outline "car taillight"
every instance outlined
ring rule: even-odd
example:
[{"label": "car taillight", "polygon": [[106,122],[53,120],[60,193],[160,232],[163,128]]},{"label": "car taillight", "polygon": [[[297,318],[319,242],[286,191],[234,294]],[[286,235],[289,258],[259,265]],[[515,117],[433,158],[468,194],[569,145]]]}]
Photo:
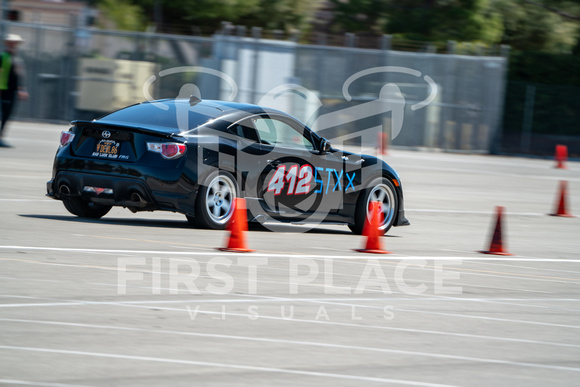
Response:
[{"label": "car taillight", "polygon": [[187,148],[185,144],[181,143],[147,143],[147,149],[153,152],[160,153],[164,158],[169,159],[174,159],[180,157],[185,154]]},{"label": "car taillight", "polygon": [[74,138],[75,134],[69,131],[62,131],[61,134],[60,138],[60,142],[61,146],[65,146],[71,142]]}]

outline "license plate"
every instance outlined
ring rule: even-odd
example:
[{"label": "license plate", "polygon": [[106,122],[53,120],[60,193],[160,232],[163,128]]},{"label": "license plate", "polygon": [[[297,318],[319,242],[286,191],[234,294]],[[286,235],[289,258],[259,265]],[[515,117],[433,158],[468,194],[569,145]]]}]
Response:
[{"label": "license plate", "polygon": [[120,143],[114,140],[101,139],[96,145],[94,151],[91,156],[97,157],[113,159],[119,159]]}]

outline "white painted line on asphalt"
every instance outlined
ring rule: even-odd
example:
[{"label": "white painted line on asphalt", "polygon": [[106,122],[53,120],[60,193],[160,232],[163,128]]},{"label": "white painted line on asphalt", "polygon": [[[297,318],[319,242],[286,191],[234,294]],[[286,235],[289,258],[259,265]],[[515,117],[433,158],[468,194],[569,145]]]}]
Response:
[{"label": "white painted line on asphalt", "polygon": [[[324,298],[298,298],[286,299],[282,301],[293,302],[298,302],[303,301],[307,302],[342,301],[366,301],[371,302],[382,301],[386,301],[390,302],[394,301],[417,302],[433,301],[444,302],[454,301],[467,302],[504,301],[527,301],[572,302],[579,302],[579,299],[565,299],[543,298],[535,299],[513,298],[459,298],[455,299],[443,298],[421,298],[401,297],[363,298],[359,297],[337,298],[332,297]],[[205,302],[210,303],[235,302],[245,303],[254,302],[278,302],[282,299],[258,299],[253,298],[245,300],[229,299],[202,300],[198,299],[182,300],[151,300],[131,301],[119,302],[126,304],[152,304],[191,303]]]},{"label": "white painted line on asphalt", "polygon": [[1,202],[58,202],[57,200],[49,199],[44,199],[38,198],[40,199],[0,199]]},{"label": "white painted line on asphalt", "polygon": [[518,265],[512,265],[499,263],[487,262],[486,265],[500,266],[504,267],[513,268],[523,269],[536,270],[548,271],[559,272],[569,274],[580,274],[580,271],[566,270],[549,268],[545,267],[540,268],[538,267],[534,267]]},{"label": "white painted line on asphalt", "polygon": [[[445,213],[464,214],[487,215],[492,215],[496,213],[492,211],[482,211],[460,210],[455,210],[433,209],[409,209],[405,208],[405,212],[413,212],[436,213]],[[527,213],[509,212],[505,212],[504,215],[521,216],[543,216],[541,217],[547,216],[547,213]]]},{"label": "white painted line on asphalt", "polygon": [[491,286],[479,285],[471,283],[457,282],[446,281],[446,285],[451,286],[460,286],[464,288],[480,288],[484,289],[503,290],[518,292],[527,293],[551,294],[551,292],[547,291],[534,290],[530,289],[516,288],[511,288],[500,286]]},{"label": "white painted line on asphalt", "polygon": [[519,262],[540,262],[563,263],[580,263],[580,259],[538,258],[528,258],[516,256],[506,257],[488,255],[479,257],[472,256],[468,257],[440,256],[405,256],[394,254],[385,257],[361,253],[360,255],[346,255],[342,256],[334,255],[295,254],[275,253],[252,253],[220,252],[195,252],[148,250],[105,249],[70,248],[58,247],[39,247],[27,246],[8,245],[4,246],[0,246],[0,249],[9,250],[19,250],[73,252],[100,253],[121,254],[167,255],[216,256],[268,257],[277,258],[295,258],[332,259],[359,260],[381,260],[392,261],[399,260],[403,261],[410,260],[420,260],[463,261],[496,261]]},{"label": "white painted line on asphalt", "polygon": [[[580,329],[580,326],[574,325],[558,324],[525,320],[521,320],[498,318],[483,316],[464,314],[449,313],[429,311],[410,309],[397,307],[392,309],[392,311],[401,311],[405,312],[426,314],[442,316],[492,321],[534,325],[556,327],[561,328]],[[316,303],[324,305],[333,305],[372,309],[381,310],[385,308],[381,306],[362,305],[358,304],[331,302],[325,302],[306,300],[302,299],[302,301]],[[425,297],[436,298],[452,301],[463,301],[462,298],[426,294],[421,296]],[[259,297],[278,299],[288,299],[288,298],[260,296]],[[486,301],[484,302],[502,304],[502,302]],[[527,307],[530,305],[522,304],[523,307]],[[561,308],[564,310],[568,310],[568,308]],[[535,306],[540,308],[543,306]],[[422,298],[423,301],[426,298]]]},{"label": "white painted line on asphalt", "polygon": [[[72,267],[76,268],[95,269],[109,271],[114,271],[116,272],[120,270],[116,267],[92,266],[87,265],[71,264],[67,264],[52,262],[28,261],[19,260],[16,262],[22,262],[28,264],[34,264],[52,266]],[[131,270],[137,272],[145,272],[151,274],[166,274],[168,273],[150,271],[144,270]],[[0,262],[6,262],[6,259],[0,259]],[[198,278],[204,278],[202,275]]]},{"label": "white painted line on asphalt", "polygon": [[62,302],[60,303],[37,303],[9,304],[0,304],[0,308],[26,307],[36,307],[57,306],[61,306],[82,305],[87,305],[87,303],[81,302]]},{"label": "white painted line on asphalt", "polygon": [[[501,290],[505,290],[526,293],[532,293],[549,294],[551,292],[545,291],[517,288],[511,288],[499,286],[491,286],[479,285],[471,283],[454,282],[446,281],[446,285],[451,286],[456,286],[488,289]],[[63,280],[54,280],[33,278],[15,277],[10,277],[0,276],[0,279],[6,280],[25,281],[45,282],[73,284],[78,284],[78,282]],[[168,287],[157,287],[132,285],[126,284],[126,288],[139,289],[144,289],[151,290],[184,293],[185,289],[172,288]],[[118,287],[118,283],[103,283],[83,282],[84,285],[108,287]],[[77,265],[55,264],[56,265],[63,265],[75,267],[87,267],[82,265]],[[39,262],[33,262],[35,263],[47,265],[51,265],[51,263]],[[342,273],[336,273],[337,276],[344,276],[349,275]],[[170,275],[170,273],[154,272],[157,274]],[[104,270],[114,271],[116,269],[106,268],[101,268]],[[434,283],[434,281],[424,281],[422,282]],[[206,276],[201,276],[198,278],[209,278]],[[276,283],[284,283],[282,282],[273,282]],[[315,285],[318,287],[321,285]]]},{"label": "white painted line on asphalt", "polygon": [[481,175],[498,176],[518,178],[531,179],[549,180],[556,181],[562,180],[573,181],[575,182],[580,181],[580,178],[568,177],[564,178],[561,176],[548,176],[536,175],[532,174],[528,175],[513,173],[501,172],[486,170],[463,169],[457,168],[434,167],[432,166],[419,165],[415,166],[411,165],[406,165],[405,168],[410,168],[424,170],[430,170],[444,172],[451,172],[474,175]]},{"label": "white painted line on asphalt", "polygon": [[189,365],[235,369],[249,371],[260,371],[268,373],[276,373],[318,377],[361,381],[387,383],[396,383],[405,385],[420,386],[450,386],[440,384],[426,383],[404,380],[380,378],[341,374],[297,370],[245,365],[198,361],[153,357],[128,355],[70,350],[55,349],[32,347],[10,346],[0,345],[0,349],[35,352],[66,355],[96,357],[138,361],[167,363]]},{"label": "white painted line on asphalt", "polygon": [[[473,299],[474,302],[489,303],[500,305],[506,305],[522,307],[527,308],[531,308],[548,309],[564,311],[571,312],[579,312],[580,309],[572,308],[541,305],[536,305],[524,304],[513,302],[508,302],[509,300],[484,299],[483,299]],[[456,301],[462,302],[464,299],[457,297],[443,297],[450,301],[458,302]],[[512,301],[528,301],[525,299],[516,299],[518,300],[510,300]]]},{"label": "white painted line on asphalt", "polygon": [[[63,127],[68,128],[72,125],[65,121],[61,124],[33,122],[31,121],[15,121],[11,124],[19,128],[15,133],[22,134],[28,131],[31,131],[47,133],[53,131],[52,135],[58,135],[63,129]],[[27,140],[27,138],[22,138],[22,140]],[[30,136],[37,136],[36,134],[34,135],[27,135]],[[58,146],[58,140],[57,143]]]},{"label": "white painted line on asphalt", "polygon": [[[393,313],[399,311],[451,317],[465,318],[470,319],[512,323],[554,327],[574,329],[580,329],[580,326],[574,325],[559,324],[522,320],[508,319],[474,315],[450,313],[428,311],[402,308],[398,307],[394,307],[392,310]],[[301,299],[301,301],[325,305],[344,306],[365,309],[370,309],[383,310],[384,306],[376,306],[347,303],[310,301],[310,300]],[[295,300],[291,298],[281,297],[255,296],[266,298],[288,300]],[[136,307],[140,307],[132,304],[124,304],[121,306]],[[453,299],[449,297],[439,296],[432,295],[431,298],[435,298],[439,297]],[[179,309],[167,308],[167,310],[172,310],[179,311]]]},{"label": "white painted line on asphalt", "polygon": [[[543,282],[554,282],[561,283],[565,281],[569,281],[572,283],[576,281],[580,282],[580,278],[576,279],[553,277],[549,276],[515,273],[505,273],[492,271],[488,269],[486,270],[480,270],[465,268],[455,268],[458,273],[473,276],[486,277],[486,279],[491,277],[496,278],[502,278],[516,280],[538,281]],[[432,267],[410,266],[405,269],[408,270],[413,270],[430,271]],[[386,259],[381,259],[381,264],[395,266],[399,263]],[[465,261],[478,263],[479,259],[473,259],[471,260],[467,259]],[[490,262],[485,259],[482,263],[488,264]],[[445,268],[453,271],[454,267],[448,267]],[[490,287],[494,289],[503,289],[500,287]],[[406,255],[400,260],[405,262]],[[525,262],[538,262],[530,260]],[[418,281],[427,283],[431,281]],[[461,262],[463,260],[460,259],[457,261]],[[546,294],[550,292],[542,292]],[[470,287],[470,284],[465,285]]]},{"label": "white painted line on asphalt", "polygon": [[15,380],[7,379],[0,379],[0,384],[17,385],[39,386],[42,387],[90,387],[86,385],[76,385],[69,384],[55,383],[32,381]]},{"label": "white painted line on asphalt", "polygon": [[[575,325],[559,324],[533,321],[502,318],[497,318],[484,316],[463,314],[438,312],[403,308],[396,307],[392,309],[392,312],[405,312],[468,319],[531,325],[573,329],[580,329],[580,326]],[[72,300],[63,300],[71,303],[61,306],[78,306],[105,305],[144,309],[149,309],[154,308],[162,310],[181,312],[188,311],[181,308],[171,308],[148,305],[138,305],[126,302],[96,302]],[[301,298],[299,301],[309,303],[324,305],[353,307],[364,309],[369,309],[384,310],[384,306],[375,306],[360,304],[333,302],[323,302],[310,300]],[[249,314],[226,313],[220,312],[203,312],[199,311],[200,314],[207,314],[224,315],[250,318],[256,316]],[[298,301],[294,298],[284,297],[274,297],[254,295],[252,297],[287,301]],[[288,321],[288,319],[262,316],[260,318]],[[20,306],[25,307],[30,304],[20,304]],[[429,296],[432,297],[444,297],[442,296]],[[290,320],[294,322],[299,320]]]},{"label": "white painted line on asphalt", "polygon": [[48,178],[46,175],[42,176],[21,175],[8,175],[0,174],[0,178],[15,179],[29,179],[40,180],[44,180],[48,181],[50,179],[50,175]]},{"label": "white painted line on asphalt", "polygon": [[[129,289],[143,289],[151,291],[155,290],[156,291],[177,292],[176,295],[180,293],[182,294],[189,291],[188,289],[178,288],[163,287],[141,286],[126,284],[125,286]],[[64,284],[62,283],[78,285],[79,282],[68,281],[62,280],[58,280],[36,279],[16,277],[0,277],[0,279],[8,280],[25,281],[51,282],[53,283]],[[100,283],[82,282],[83,285],[97,286],[118,288],[118,283]],[[10,296],[4,296],[0,295],[0,297],[12,297]],[[156,294],[152,292],[151,294]]]},{"label": "white painted line on asphalt", "polygon": [[[107,325],[103,325],[76,323],[57,321],[35,320],[20,319],[0,318],[0,321],[45,325],[49,325],[73,327],[92,329],[111,330],[138,332],[144,332],[150,334],[154,334],[201,337],[231,340],[252,341],[257,342],[303,346],[309,346],[326,348],[391,353],[396,350],[373,347],[355,346],[351,345],[281,339],[207,333],[203,333],[188,331],[180,331],[157,329],[149,329]],[[565,344],[544,342],[533,340],[527,340],[464,334],[448,334],[464,338],[494,340],[539,345],[552,345],[561,347],[580,348],[580,345]],[[403,331],[409,333],[423,333],[449,335],[444,332],[414,330],[416,329],[393,328],[394,330]],[[417,354],[426,356],[430,355],[455,357],[455,355],[449,355],[428,353],[412,351],[404,351],[408,354]],[[474,361],[495,362],[496,359],[468,358]]]},{"label": "white painted line on asphalt", "polygon": [[[483,273],[472,272],[467,269],[458,271],[462,274],[466,274],[472,276],[503,278],[514,280],[539,281],[544,282],[562,282],[566,279],[558,278],[537,278],[533,275],[524,275],[520,276],[514,275],[498,275],[502,273],[491,274],[493,272]],[[28,264],[35,264],[52,266],[73,267],[110,271],[118,271],[118,267],[108,267],[88,265],[67,264],[50,262],[28,261],[21,261]],[[172,273],[160,271],[142,270],[135,269],[131,271],[147,273],[150,274],[171,275]],[[323,284],[311,283],[303,285],[316,288],[336,288],[336,286]],[[285,281],[275,281],[257,280],[257,283],[263,283],[285,285],[289,283]],[[406,282],[434,283],[434,281],[426,280],[409,280]],[[344,263],[366,264],[366,261],[356,260],[351,260]],[[347,276],[357,278],[355,274],[337,273],[336,276]],[[163,258],[168,260],[189,262],[189,260],[185,259],[171,258]],[[369,293],[383,293],[381,290],[367,289],[365,291]],[[267,268],[270,270],[289,272],[289,269],[275,268]],[[415,267],[409,267],[406,269],[427,270],[431,268]],[[175,289],[163,288],[154,288],[157,290],[175,291]],[[315,259],[334,259],[333,257],[323,256],[318,257]],[[134,288],[153,289],[153,287],[148,287],[138,286]],[[390,261],[383,261],[383,263],[395,265],[397,264]],[[197,278],[215,278],[207,276],[201,275]],[[399,292],[395,291],[391,291],[391,294],[402,294]],[[489,287],[495,289],[505,289],[498,287]],[[302,258],[303,256],[293,256],[292,257]],[[106,254],[99,251],[97,254]],[[389,280],[395,280],[391,276]],[[469,283],[464,286],[471,286]],[[519,289],[511,289],[516,291]]]},{"label": "white painted line on asphalt", "polygon": [[[189,364],[216,367],[257,370],[268,372],[276,372],[317,376],[365,381],[379,381],[392,383],[397,382],[405,384],[418,385],[425,385],[416,382],[377,378],[340,374],[321,373],[315,372],[283,369],[245,365],[182,360],[162,358],[104,353],[67,350],[0,345],[0,349],[32,351],[52,353],[124,359],[130,360],[153,361],[182,364]],[[415,351],[391,349],[353,346],[298,341],[293,344],[305,346],[308,345],[314,345],[336,349],[362,350],[392,354],[416,356],[441,359],[473,362],[478,363],[496,364],[563,371],[580,372],[580,368],[550,365],[545,364],[521,362],[456,355]],[[263,339],[264,341],[291,344],[291,341],[270,339]],[[207,334],[207,337],[214,337],[218,335]],[[254,338],[246,338],[250,340],[261,341]],[[230,335],[230,339],[235,338]]]},{"label": "white painted line on asphalt", "polygon": [[[448,313],[410,309],[397,307],[392,309],[393,312],[398,311],[452,317],[491,321],[533,325],[555,327],[561,328],[580,329],[580,326],[574,325],[558,324],[525,320],[520,320],[490,317],[465,314]],[[384,310],[383,306],[376,306],[334,302],[323,302],[304,299],[299,299],[300,301],[326,305],[331,305],[352,307],[365,309],[371,309]],[[439,298],[451,301],[463,301],[459,298],[433,295],[421,295],[421,296],[433,298]],[[298,301],[294,298],[261,296],[256,295],[255,297],[269,298],[275,300],[291,300],[295,302]],[[136,305],[124,303],[123,306],[136,307],[140,307]],[[179,309],[169,308],[160,308],[170,310],[179,311]],[[489,301],[489,303],[494,303],[493,301]],[[522,306],[527,307],[527,305],[523,305]]]},{"label": "white painted line on asphalt", "polygon": [[[520,320],[503,318],[499,318],[483,316],[463,314],[426,311],[420,310],[401,308],[394,308],[393,311],[399,311],[413,313],[425,314],[449,317],[455,317],[460,318],[482,320],[498,322],[506,322],[511,323],[544,326],[560,328],[576,329],[580,329],[580,326],[575,325],[559,324],[540,322],[525,320]],[[365,307],[369,308],[380,309],[377,307],[367,306]],[[325,303],[328,304],[335,304],[333,303]]]},{"label": "white painted line on asphalt", "polygon": [[[257,302],[261,303],[286,302],[297,302],[350,301],[374,302],[381,301],[386,301],[391,302],[395,301],[414,302],[474,302],[497,301],[517,301],[540,302],[570,302],[579,303],[580,299],[570,298],[517,298],[509,297],[487,298],[435,298],[399,297],[342,297],[281,298],[262,298],[258,295],[251,295],[234,293],[229,295],[236,297],[245,297],[245,299],[233,299],[229,298],[211,299],[202,299],[198,298],[173,300],[160,300],[156,299],[133,301],[117,301],[112,303],[117,304],[169,304],[192,303],[248,303]],[[63,302],[63,299],[48,297],[39,297],[3,294],[0,298],[11,298],[41,300],[47,300]],[[111,304],[111,302],[88,301],[85,303],[107,304]],[[209,292],[200,292],[204,295],[216,295]],[[65,300],[71,303],[79,303],[79,301]],[[119,286],[116,284],[102,284],[110,286]],[[0,277],[1,280],[8,277]],[[55,282],[61,282],[56,280],[51,280]],[[50,280],[40,280],[43,281],[52,281]]]},{"label": "white painted line on asphalt", "polygon": [[[189,299],[167,300],[160,300],[118,301],[114,303],[127,304],[156,304],[193,303],[238,303],[261,302],[263,303],[285,301],[289,302],[312,301],[367,301],[371,302],[380,301],[416,301],[420,302],[431,301],[447,302],[452,301],[471,302],[494,301],[518,301],[541,302],[569,302],[580,303],[580,299],[574,298],[516,298],[512,297],[484,298],[480,297],[468,298],[422,298],[403,296],[405,297],[343,297],[326,297],[302,298],[298,297],[294,298],[279,298],[265,299],[258,295],[253,295],[233,293],[228,295],[236,297],[247,297],[247,299],[233,299],[229,298],[213,299],[201,299],[197,298]],[[57,301],[62,302],[64,299],[49,297],[43,297],[2,294],[0,298],[10,298]],[[216,295],[209,292],[202,292],[203,295]],[[116,284],[100,284],[98,285],[119,286]],[[57,280],[39,280],[46,281],[61,282]],[[0,277],[1,280],[9,277]],[[78,303],[80,301],[77,300],[72,302]],[[12,278],[16,280],[20,280],[20,278]]]},{"label": "white painted line on asphalt", "polygon": [[453,157],[439,153],[427,153],[411,151],[407,152],[402,152],[395,150],[396,154],[394,157],[411,158],[415,160],[426,160],[457,163],[463,164],[467,163],[474,164],[479,164],[483,166],[508,166],[529,168],[544,171],[554,167],[555,161],[547,159],[513,158],[509,158],[514,161],[507,162],[501,159],[501,156],[490,157],[489,155],[476,155],[472,154],[468,155],[464,154],[459,154]]},{"label": "white painted line on asphalt", "polygon": [[[524,320],[519,320],[462,314],[438,312],[401,308],[397,307],[390,310],[393,312],[404,312],[425,314],[450,317],[499,322],[504,322],[561,328],[580,329],[580,326],[561,324],[557,324]],[[181,312],[188,311],[181,308],[158,307],[154,301],[150,303],[151,305],[137,305],[131,302],[98,302],[71,300],[62,300],[66,303],[50,305],[49,303],[33,305],[37,306],[85,306],[104,305],[135,308],[145,309],[149,309],[153,308],[161,310]],[[254,295],[256,297],[274,300],[311,303],[320,305],[345,306],[352,308],[371,309],[384,310],[384,306],[379,307],[362,304],[331,302],[323,302],[316,300],[305,299],[301,298],[271,297]],[[222,316],[230,316],[250,318],[255,317],[255,315],[233,313],[198,311],[199,314],[212,314]],[[269,316],[260,316],[260,318],[284,321],[300,322],[301,320],[271,317]],[[31,304],[8,304],[8,307],[26,307]],[[312,321],[306,320],[303,322],[314,322],[319,323],[322,321]],[[331,324],[344,325],[340,323],[333,323]],[[383,327],[378,328],[383,330]]]},{"label": "white painted line on asphalt", "polygon": [[[461,274],[467,274],[473,276],[492,277],[525,280],[552,282],[560,282],[564,279],[554,278],[532,278],[534,275],[514,276],[498,275],[499,273],[475,273],[468,270],[461,270]],[[70,267],[75,267],[113,271],[117,271],[117,267],[109,267],[66,264],[46,262],[28,261],[24,262],[29,263]],[[298,255],[294,254],[284,256],[295,258],[305,258],[309,257],[319,259],[339,259],[340,257],[312,255]],[[344,263],[366,264],[366,260],[351,259],[354,257],[344,257],[350,260]],[[110,250],[81,249],[92,253],[103,254],[109,254]],[[194,252],[182,252],[177,255],[203,255],[208,253]],[[409,257],[412,258],[439,259],[448,260],[447,257]],[[262,280],[258,282],[281,284],[287,284],[287,282],[275,281],[264,281]],[[531,262],[546,261],[536,258],[524,260]],[[309,284],[306,286],[323,287],[329,287],[321,284]],[[335,275],[357,277],[349,274],[339,273]],[[409,267],[409,269],[428,270],[420,267]],[[155,272],[150,274],[157,274],[168,275],[171,273]],[[171,254],[174,252],[161,252],[157,251],[157,253],[166,254]],[[393,259],[388,259],[388,263],[396,264]],[[285,269],[273,269],[268,270],[289,271]],[[502,260],[513,261],[513,258],[505,258]],[[221,256],[223,253],[209,253],[210,255],[216,254]],[[463,261],[463,258],[453,257],[459,261]],[[133,250],[125,250],[126,252],[135,253]],[[142,271],[147,273],[150,271],[144,270],[133,270],[136,271]],[[167,258],[171,260],[180,260],[177,258]],[[483,262],[490,262],[485,257]],[[432,283],[434,281],[418,281]],[[272,254],[267,254],[263,256],[272,256]],[[71,250],[77,251],[80,249],[72,249]],[[479,258],[475,261],[482,261]],[[571,260],[564,260],[565,263]],[[368,292],[373,292],[369,288]],[[53,247],[48,249],[55,250]],[[408,259],[405,256],[403,260]],[[467,287],[471,284],[465,284]],[[273,255],[276,257],[281,255]],[[200,276],[204,278],[208,276]],[[550,262],[554,260],[547,260]]]},{"label": "white painted line on asphalt", "polygon": [[[511,276],[486,273],[481,273],[459,270],[460,274],[465,274],[473,276],[503,278],[515,280],[519,280],[562,283],[565,279],[551,278],[532,278],[532,275],[520,276],[513,275]],[[116,267],[110,267],[89,265],[69,264],[50,262],[16,260],[19,262],[30,264],[53,266],[70,267],[95,270],[113,271],[116,272],[120,270]],[[172,276],[171,272],[133,269],[132,272],[140,272],[150,274],[158,274],[166,276]],[[341,288],[338,286],[313,283],[307,283],[300,286],[305,286],[319,288]],[[287,281],[276,281],[256,280],[257,283],[279,284],[288,285]],[[434,283],[434,281],[428,280],[408,280],[405,282]],[[362,260],[355,260],[346,261],[345,263],[367,264]],[[336,276],[348,276],[356,278],[356,275],[343,273],[337,273]],[[168,260],[190,262],[186,259],[169,258],[163,258]],[[365,289],[369,293],[383,293],[381,290]],[[406,269],[429,270],[431,268],[414,267],[409,267]],[[276,269],[268,268],[270,270],[289,272],[289,269],[275,268]],[[335,257],[323,256],[311,259],[335,259]],[[216,279],[218,278],[204,275],[200,275],[196,278],[211,278]],[[165,290],[170,291],[176,289],[166,288],[154,288],[160,290]],[[154,289],[153,287],[137,287],[135,288]],[[505,289],[501,287],[488,287],[494,289]],[[391,294],[399,294],[402,292],[392,291]],[[295,257],[305,259],[304,256],[296,255]],[[90,253],[106,255],[104,252]],[[3,261],[10,261],[10,259],[4,260],[0,258],[0,263]],[[388,263],[396,264],[390,260]],[[387,279],[393,280],[394,276]],[[469,283],[465,286],[471,286]],[[520,290],[524,292],[529,290]],[[516,291],[519,289],[511,289]],[[452,283],[447,284],[452,286]]]},{"label": "white painted line on asphalt", "polygon": [[[412,298],[359,298],[355,297],[351,298],[299,298],[285,299],[284,302],[294,302],[298,303],[302,302],[313,303],[330,303],[340,301],[346,301],[351,302],[355,301],[372,302],[382,301],[389,302],[401,301],[410,302],[430,302],[434,301],[459,303],[466,302],[516,306],[527,308],[549,309],[572,312],[578,312],[580,309],[540,305],[520,304],[512,301],[529,301],[531,300],[521,298],[515,299],[490,298],[486,299],[482,298],[464,298],[439,296],[433,295],[432,297]],[[192,303],[226,303],[279,302],[279,299],[266,300],[253,298],[242,300],[236,299],[204,300],[180,300],[162,301],[156,300],[132,301],[118,302],[121,304],[128,304],[132,305],[145,304],[169,304]],[[553,299],[540,299],[538,300],[553,302]],[[565,300],[578,302],[580,300],[570,299]],[[355,307],[357,307],[361,305],[346,304]],[[26,306],[30,304],[20,304]]]},{"label": "white painted line on asphalt", "polygon": [[[394,331],[418,334],[422,334],[487,340],[542,345],[577,348],[580,348],[580,345],[533,340],[494,336],[471,334],[443,331],[393,327],[382,325],[377,326],[373,325],[319,320],[317,319],[299,319],[293,317],[289,318],[281,316],[270,316],[260,314],[258,319],[286,322],[313,324],[318,324],[350,328]],[[123,307],[131,307],[141,309],[154,309],[175,312],[192,314],[187,308],[178,308],[162,307],[158,306],[159,302],[152,301],[143,306],[130,302],[87,302],[82,305],[105,305]],[[201,315],[209,315],[220,316],[220,318],[230,317],[249,318],[255,318],[255,315],[222,311],[217,312],[198,309],[194,313]],[[313,303],[314,300],[302,299],[294,299],[270,297],[266,297],[261,301],[253,299],[248,302],[285,302],[296,303],[300,302]],[[317,300],[315,303],[322,304],[366,308],[368,305],[352,304],[340,304],[329,302],[321,302]],[[182,303],[191,303],[195,305],[204,304],[198,300],[183,300]],[[0,321],[10,321],[14,319],[0,318]],[[394,312],[398,309],[394,308],[390,310]]]}]

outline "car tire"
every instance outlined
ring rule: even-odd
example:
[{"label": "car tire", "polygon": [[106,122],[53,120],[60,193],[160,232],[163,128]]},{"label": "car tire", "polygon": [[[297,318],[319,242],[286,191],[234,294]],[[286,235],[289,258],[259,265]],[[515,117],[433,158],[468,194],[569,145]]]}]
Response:
[{"label": "car tire", "polygon": [[239,191],[234,177],[229,172],[221,171],[218,173],[214,173],[209,176],[201,187],[196,202],[196,212],[194,218],[188,217],[188,220],[200,228],[217,229],[225,229],[229,223],[233,215],[234,201],[237,196]]},{"label": "car tire", "polygon": [[98,204],[88,201],[84,200],[79,197],[71,197],[67,198],[63,198],[62,200],[65,207],[70,213],[79,217],[86,218],[98,219],[102,217],[108,213],[112,207],[112,206]]},{"label": "car tire", "polygon": [[395,189],[392,183],[387,178],[377,178],[361,193],[357,201],[354,219],[354,224],[348,224],[351,231],[356,234],[362,234],[365,223],[370,217],[370,204],[373,200],[382,202],[382,218],[379,227],[379,235],[383,235],[387,233],[395,221],[398,209],[398,197]]}]

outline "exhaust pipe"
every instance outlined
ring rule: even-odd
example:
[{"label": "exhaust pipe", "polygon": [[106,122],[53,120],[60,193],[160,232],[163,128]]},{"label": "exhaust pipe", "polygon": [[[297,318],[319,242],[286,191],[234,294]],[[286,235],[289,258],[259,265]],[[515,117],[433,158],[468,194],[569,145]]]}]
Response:
[{"label": "exhaust pipe", "polygon": [[146,207],[148,203],[147,202],[141,195],[141,194],[137,192],[133,192],[130,196],[130,200],[132,205],[126,207],[132,212],[135,213],[142,209]]},{"label": "exhaust pipe", "polygon": [[137,202],[145,204],[146,203],[144,199],[143,199],[139,193],[135,192],[133,192],[130,196],[131,201],[133,202]]},{"label": "exhaust pipe", "polygon": [[70,188],[65,184],[61,184],[59,188],[59,193],[60,195],[69,196],[71,193]]}]

